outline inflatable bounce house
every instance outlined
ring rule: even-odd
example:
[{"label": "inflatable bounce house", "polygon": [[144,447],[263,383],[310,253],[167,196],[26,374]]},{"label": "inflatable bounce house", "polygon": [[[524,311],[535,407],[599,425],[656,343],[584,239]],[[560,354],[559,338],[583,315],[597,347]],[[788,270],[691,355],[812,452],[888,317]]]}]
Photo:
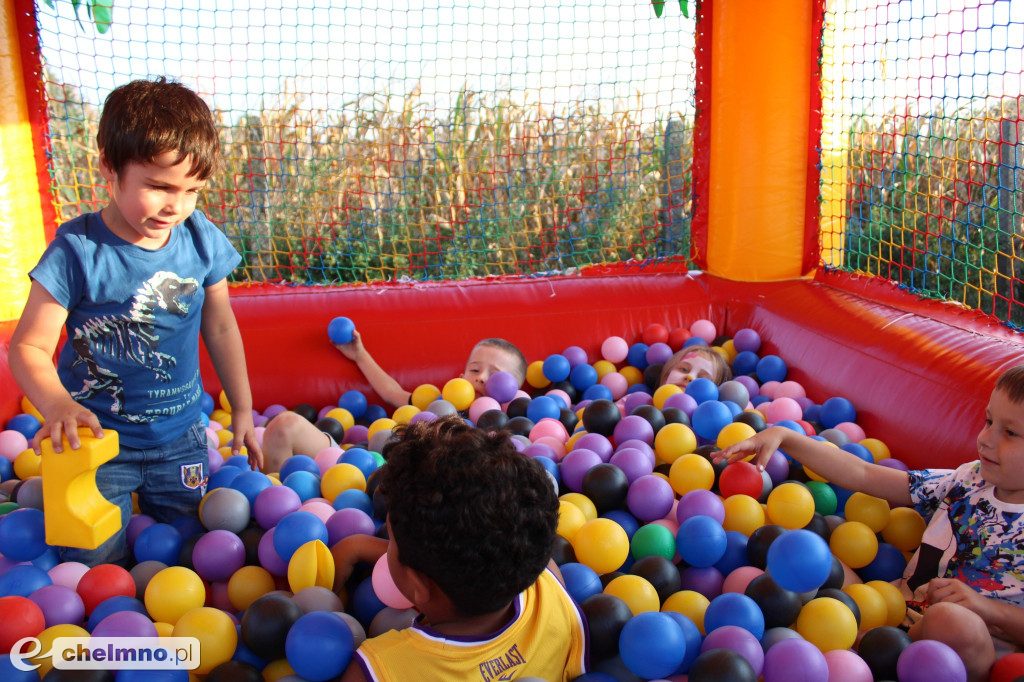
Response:
[{"label": "inflatable bounce house", "polygon": [[[436,68],[392,80],[406,86],[405,109],[384,97],[368,103],[346,91],[324,104],[316,70],[270,68],[297,44],[326,40],[315,52],[345,51],[298,10],[278,16],[280,44],[243,83],[293,83],[298,90],[253,114],[270,93],[227,90],[253,50],[225,56],[206,43],[196,48],[212,62],[173,74],[209,98],[224,133],[225,177],[212,179],[203,208],[236,241],[246,260],[232,278],[231,301],[242,331],[255,406],[334,406],[343,392],[355,390],[380,403],[361,374],[328,343],[327,326],[337,315],[352,319],[377,361],[404,386],[439,385],[458,374],[476,340],[497,336],[514,342],[532,363],[578,345],[594,363],[609,336],[639,344],[650,324],[688,331],[697,320],[712,323],[721,341],[749,328],[761,338],[760,355],[777,355],[814,405],[842,396],[856,408],[856,424],[911,468],[950,467],[975,458],[975,441],[995,378],[1024,359],[1017,243],[1021,219],[1019,74],[985,71],[987,89],[972,100],[953,90],[970,74],[926,72],[920,32],[940,34],[945,44],[983,26],[1019,34],[1022,21],[998,1],[952,12],[947,23],[915,15],[914,4],[851,0],[768,3],[752,0],[706,0],[698,5],[637,1],[627,22],[647,26],[652,61],[680,60],[661,75],[680,114],[630,121],[590,138],[567,127],[572,121],[612,121],[583,92],[578,110],[543,99],[516,106],[513,89],[451,88],[445,117],[416,97],[441,80]],[[148,10],[116,6],[110,24],[74,18],[70,4],[4,0],[0,22],[2,95],[0,201],[7,224],[0,239],[0,425],[22,412],[21,395],[6,366],[9,341],[28,292],[28,273],[61,220],[102,206],[105,194],[88,159],[94,144],[86,134],[105,93],[118,82],[157,73],[182,47],[204,39],[205,26],[238,18],[199,11],[164,29],[162,47],[138,59],[121,23],[145,23]],[[453,15],[469,45],[485,45],[463,14],[421,11],[409,15],[440,36]],[[617,58],[583,53],[615,80],[640,79],[637,71],[616,71]],[[322,131],[295,113],[339,107]],[[426,39],[401,51],[410,63],[433,52]],[[221,388],[207,360],[203,375],[206,393],[216,397]],[[560,93],[537,66],[538,89]],[[367,63],[379,64],[381,52],[359,45]],[[484,138],[493,155],[485,160],[471,155]],[[288,183],[312,173],[313,191]],[[392,33],[413,36],[413,27],[388,25]],[[331,158],[314,158],[330,137]],[[530,28],[557,38],[557,25]],[[380,88],[373,68],[359,76]],[[348,56],[331,67],[344,72]]]}]

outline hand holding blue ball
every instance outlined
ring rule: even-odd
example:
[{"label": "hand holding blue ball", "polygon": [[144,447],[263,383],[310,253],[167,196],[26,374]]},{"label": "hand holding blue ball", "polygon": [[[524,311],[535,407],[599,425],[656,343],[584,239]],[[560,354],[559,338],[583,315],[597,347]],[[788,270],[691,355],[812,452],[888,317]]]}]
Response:
[{"label": "hand holding blue ball", "polygon": [[341,316],[335,318],[328,324],[328,335],[332,343],[342,345],[349,343],[353,340],[353,334],[355,326],[351,319]]}]

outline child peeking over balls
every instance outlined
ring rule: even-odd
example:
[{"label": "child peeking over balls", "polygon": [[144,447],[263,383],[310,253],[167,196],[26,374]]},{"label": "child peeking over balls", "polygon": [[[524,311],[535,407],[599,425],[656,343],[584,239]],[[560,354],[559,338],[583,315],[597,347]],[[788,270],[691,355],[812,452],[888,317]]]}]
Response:
[{"label": "child peeking over balls", "polygon": [[987,680],[991,666],[1001,656],[1021,649],[1024,644],[1024,496],[1024,365],[1006,370],[996,382],[987,407],[984,423],[977,437],[977,459],[952,470],[929,469],[907,472],[866,462],[829,443],[815,440],[783,427],[774,426],[715,454],[714,461],[735,461],[754,453],[754,462],[760,470],[778,448],[829,481],[850,491],[859,491],[888,501],[892,505],[911,506],[929,521],[921,542],[898,584],[910,606],[905,624],[912,639],[935,639],[952,647],[964,662],[971,682]]},{"label": "child peeking over balls", "polygon": [[367,536],[348,536],[331,551],[337,556],[348,546],[355,551],[347,559],[373,561],[384,553],[395,585],[420,613],[411,627],[387,632],[363,642],[342,678],[343,682],[360,680],[441,682],[470,679],[505,679],[532,676],[551,681],[572,680],[586,672],[588,657],[583,614],[563,586],[551,559],[558,520],[558,500],[550,478],[538,463],[516,451],[507,432],[475,429],[453,414],[428,422],[413,423],[396,430],[396,438],[386,445],[379,489],[387,500],[389,541]]},{"label": "child peeking over balls", "polygon": [[672,355],[664,364],[660,378],[659,385],[675,385],[684,390],[695,378],[706,378],[718,385],[730,380],[733,376],[731,370],[723,355],[709,346],[703,345],[693,345],[684,348]]},{"label": "child peeking over balls", "polygon": [[[337,445],[333,438],[300,415],[292,412],[284,412],[277,415],[267,424],[262,443],[265,465],[263,471],[267,473],[278,472],[288,458],[294,454],[304,454],[312,457],[325,448]],[[513,344],[501,338],[488,338],[480,341],[473,347],[461,376],[472,384],[477,397],[486,395],[486,382],[489,377],[500,371],[510,373],[520,386],[525,380],[527,362],[521,351]],[[334,345],[343,355],[354,362],[366,378],[375,392],[385,401],[395,407],[409,404],[412,394],[399,385],[397,381],[381,368],[364,346],[358,330],[353,330],[350,343]]]}]

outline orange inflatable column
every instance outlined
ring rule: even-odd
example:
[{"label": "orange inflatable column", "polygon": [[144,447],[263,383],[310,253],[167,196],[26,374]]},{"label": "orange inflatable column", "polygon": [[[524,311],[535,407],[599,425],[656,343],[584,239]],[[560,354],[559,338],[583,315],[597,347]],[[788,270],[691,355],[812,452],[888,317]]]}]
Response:
[{"label": "orange inflatable column", "polygon": [[817,193],[809,198],[809,144],[817,48],[813,41],[821,32],[814,27],[814,0],[714,0],[711,9],[710,105],[707,118],[710,141],[707,244],[705,270],[711,274],[740,281],[769,281],[796,278],[810,274],[806,263],[817,260],[807,258],[808,230],[813,230],[816,244],[817,225],[809,225],[808,200],[817,201]]}]

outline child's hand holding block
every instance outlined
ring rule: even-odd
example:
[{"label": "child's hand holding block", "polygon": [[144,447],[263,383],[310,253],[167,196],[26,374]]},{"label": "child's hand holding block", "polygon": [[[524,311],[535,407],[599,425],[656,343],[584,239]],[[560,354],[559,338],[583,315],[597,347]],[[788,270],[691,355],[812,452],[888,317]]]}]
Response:
[{"label": "child's hand holding block", "polygon": [[46,537],[46,542],[51,545],[95,549],[121,528],[121,513],[119,507],[106,500],[97,488],[96,471],[100,465],[115,458],[119,451],[119,441],[117,432],[107,429],[103,438],[95,438],[89,428],[79,428],[81,447],[76,450],[71,449],[67,439],[63,439],[63,452],[55,453],[49,438],[41,442],[41,468]]}]

